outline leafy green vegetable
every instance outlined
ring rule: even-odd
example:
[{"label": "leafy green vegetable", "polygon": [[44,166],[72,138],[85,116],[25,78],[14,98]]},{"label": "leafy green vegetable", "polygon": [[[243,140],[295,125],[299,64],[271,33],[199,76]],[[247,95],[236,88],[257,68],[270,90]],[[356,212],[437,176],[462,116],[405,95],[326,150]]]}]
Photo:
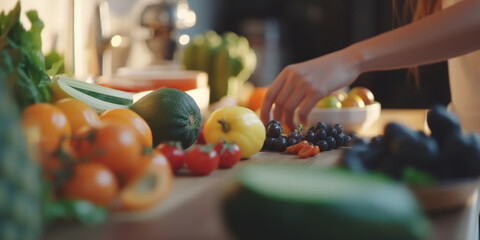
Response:
[{"label": "leafy green vegetable", "polygon": [[413,167],[406,167],[403,172],[402,177],[403,181],[408,184],[410,185],[419,186],[426,185],[430,185],[438,181],[438,179],[432,174]]},{"label": "leafy green vegetable", "polygon": [[44,217],[48,224],[52,224],[59,221],[72,221],[79,222],[85,225],[93,225],[103,223],[107,219],[108,215],[108,209],[98,206],[88,201],[76,199],[54,199],[50,196],[52,196],[53,186],[46,182],[44,182],[43,187],[43,207]]},{"label": "leafy green vegetable", "polygon": [[65,73],[64,66],[64,57],[58,53],[55,49],[53,49],[46,55],[45,56],[45,65],[48,70],[47,72],[49,76],[52,76],[58,74]]},{"label": "leafy green vegetable", "polygon": [[50,222],[61,220],[66,220],[77,221],[83,224],[88,225],[93,225],[101,223],[105,221],[108,215],[108,210],[104,208],[99,207],[88,201],[82,200],[59,200],[57,201],[53,201],[48,203],[45,208],[46,212],[47,220]]},{"label": "leafy green vegetable", "polygon": [[27,16],[31,24],[31,28],[28,32],[20,22],[20,2],[6,15],[3,11],[0,15],[0,71],[4,77],[14,94],[16,100],[20,107],[23,108],[30,104],[38,102],[51,102],[50,78],[46,71],[45,64],[45,58],[41,50],[42,45],[41,36],[41,32],[44,26],[43,22],[40,20],[36,11],[31,11],[27,12]]}]

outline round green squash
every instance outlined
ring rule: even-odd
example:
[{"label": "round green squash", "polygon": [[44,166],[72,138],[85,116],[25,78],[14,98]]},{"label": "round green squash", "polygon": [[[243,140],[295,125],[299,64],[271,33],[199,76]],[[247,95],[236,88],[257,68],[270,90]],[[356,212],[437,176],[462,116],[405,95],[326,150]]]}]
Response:
[{"label": "round green squash", "polygon": [[431,231],[429,221],[423,214],[415,199],[406,187],[381,177],[366,175],[358,175],[339,169],[330,169],[300,166],[282,165],[271,166],[254,164],[239,169],[238,174],[231,188],[227,188],[223,204],[223,213],[226,224],[237,239],[260,240],[289,240],[304,239],[337,240],[427,240]]},{"label": "round green squash", "polygon": [[183,91],[171,88],[161,88],[151,92],[132,104],[131,109],[140,115],[148,124],[152,130],[153,142],[153,148],[162,142],[171,141],[177,141],[181,142],[183,148],[186,149],[194,143],[198,137],[201,126],[201,115],[200,110],[193,98]]}]

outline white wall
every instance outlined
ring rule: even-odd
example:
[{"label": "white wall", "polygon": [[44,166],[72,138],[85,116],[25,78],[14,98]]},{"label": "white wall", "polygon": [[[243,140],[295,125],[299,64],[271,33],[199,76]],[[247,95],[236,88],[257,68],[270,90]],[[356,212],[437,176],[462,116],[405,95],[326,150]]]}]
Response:
[{"label": "white wall", "polygon": [[[80,44],[81,50],[76,56],[77,62],[75,72],[81,75],[95,73],[99,70],[95,68],[96,64],[95,39],[96,34],[95,27],[96,26],[95,17],[96,7],[101,0],[25,0],[21,0],[22,10],[21,21],[28,30],[30,27],[25,12],[33,9],[38,11],[40,19],[44,21],[45,27],[42,33],[43,49],[45,53],[49,51],[54,47],[61,53],[66,53],[71,46],[72,23],[71,15],[69,10],[75,1],[76,6],[79,6],[79,11],[81,15],[81,38],[75,40]],[[158,2],[164,0],[107,0],[110,6],[111,26],[112,34],[119,34],[129,36],[132,44],[128,51],[129,55],[123,54],[116,54],[113,60],[124,61],[131,66],[140,66],[149,64],[151,56],[142,39],[144,36],[140,33],[146,33],[139,30],[140,15],[145,6],[152,3]],[[193,35],[204,32],[213,27],[213,17],[217,0],[189,0],[191,8],[197,13],[197,24],[193,29],[189,29],[184,32],[190,35]],[[16,4],[18,0],[0,0],[0,11],[10,11]],[[130,60],[121,58],[126,57],[130,56]],[[66,61],[68,65],[68,59]]]}]

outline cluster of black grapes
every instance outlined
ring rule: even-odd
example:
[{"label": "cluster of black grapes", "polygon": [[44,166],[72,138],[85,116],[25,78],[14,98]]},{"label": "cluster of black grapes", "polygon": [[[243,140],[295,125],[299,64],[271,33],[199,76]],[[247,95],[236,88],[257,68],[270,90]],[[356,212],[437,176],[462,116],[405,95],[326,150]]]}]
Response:
[{"label": "cluster of black grapes", "polygon": [[385,173],[395,179],[407,181],[413,183],[420,183],[427,178],[422,174],[415,174],[419,170],[441,180],[480,177],[480,134],[464,134],[457,116],[447,111],[446,107],[436,104],[427,115],[427,122],[431,132],[430,136],[424,133],[395,122],[388,123],[385,127],[384,134],[370,139],[370,141],[358,141],[344,152],[342,159],[343,165],[354,172],[364,172],[375,171]]},{"label": "cluster of black grapes", "polygon": [[311,127],[303,134],[302,133],[301,124],[297,130],[292,131],[287,135],[282,134],[283,130],[281,124],[278,120],[271,120],[266,126],[266,138],[264,144],[263,149],[272,151],[283,152],[288,147],[296,144],[303,140],[307,141],[311,144],[319,146],[321,152],[339,148],[345,146],[349,146],[355,141],[360,138],[354,133],[344,133],[343,125],[339,124],[329,125],[321,121]]}]

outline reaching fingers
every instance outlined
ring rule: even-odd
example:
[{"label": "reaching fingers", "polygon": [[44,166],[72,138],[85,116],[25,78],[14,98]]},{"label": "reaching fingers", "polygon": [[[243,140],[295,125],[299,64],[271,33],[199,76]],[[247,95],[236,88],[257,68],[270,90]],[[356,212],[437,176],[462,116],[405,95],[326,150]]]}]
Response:
[{"label": "reaching fingers", "polygon": [[287,79],[283,76],[286,75],[285,70],[284,69],[279,75],[268,89],[268,90],[264,98],[261,109],[261,118],[265,125],[270,120],[270,116],[271,110],[273,104],[276,99],[278,93],[282,88],[283,87],[286,80]]},{"label": "reaching fingers", "polygon": [[307,84],[301,84],[296,86],[293,92],[287,100],[283,108],[283,120],[287,126],[291,129],[296,129],[296,124],[294,121],[294,115],[298,105],[303,101],[310,86]]},{"label": "reaching fingers", "polygon": [[299,120],[301,123],[306,124],[308,123],[308,115],[316,104],[321,99],[322,95],[314,91],[308,91],[308,92],[301,102],[298,106],[298,110],[297,115],[298,113]]}]

